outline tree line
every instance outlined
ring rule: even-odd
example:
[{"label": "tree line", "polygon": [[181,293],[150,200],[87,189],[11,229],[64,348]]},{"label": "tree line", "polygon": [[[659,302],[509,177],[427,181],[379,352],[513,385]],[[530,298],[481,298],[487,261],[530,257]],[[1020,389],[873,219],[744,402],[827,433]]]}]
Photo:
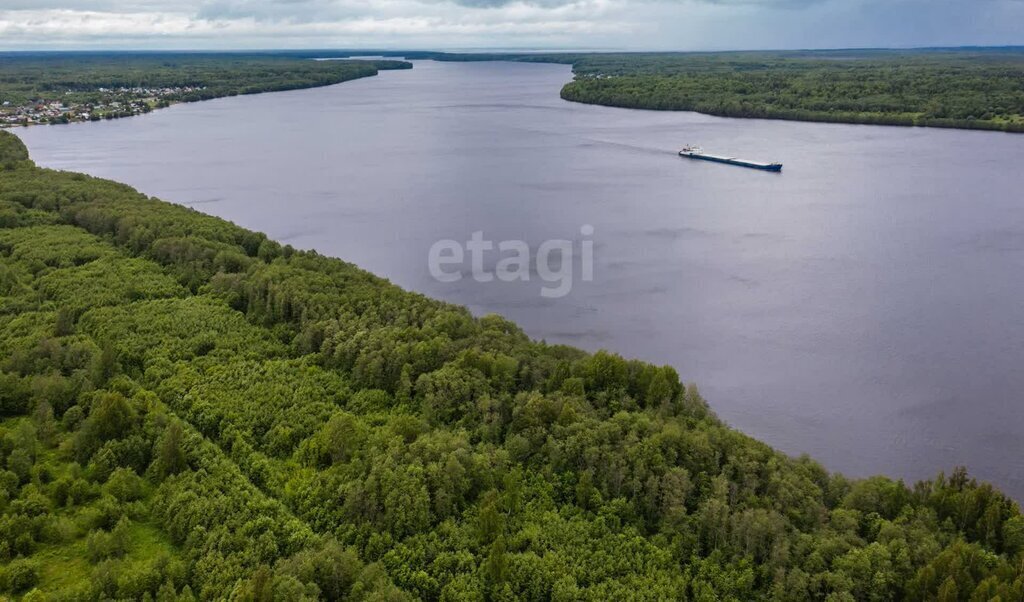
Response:
[{"label": "tree line", "polygon": [[574,62],[575,79],[561,90],[565,100],[630,108],[695,111],[719,116],[888,125],[943,127],[1024,132],[1024,50],[895,51],[832,51],[611,55],[587,55]]},{"label": "tree line", "polygon": [[[852,50],[723,52],[593,53],[452,53],[421,51],[372,51],[373,55],[454,62],[503,60],[571,64],[575,78],[561,89],[561,97],[571,101],[628,108],[695,111],[718,116],[864,124],[939,127],[1024,132],[1024,50],[1017,48],[974,48],[966,49],[894,50]],[[352,52],[338,51],[336,57],[352,56]]]},{"label": "tree line", "polygon": [[[190,102],[229,96],[324,86],[375,75],[381,70],[412,68],[411,63],[398,60],[312,60],[317,54],[303,55],[285,53],[63,52],[59,53],[0,53],[0,102],[9,103],[0,108],[0,114],[28,105],[57,102],[68,108],[91,107],[94,119],[99,119],[98,105],[106,105],[103,115],[110,117],[130,116],[127,102],[146,99],[156,104],[146,104],[143,110],[164,107],[173,102]],[[134,90],[166,90],[156,96]],[[54,122],[67,122],[66,118],[55,117]]]},{"label": "tree line", "polygon": [[[471,61],[502,60],[572,64],[575,78],[560,90],[565,100],[630,108],[695,111],[720,116],[866,124],[963,128],[1024,133],[1024,51],[1012,48],[985,49],[871,50],[681,53],[453,53],[426,51],[306,51],[223,53],[11,53],[0,54],[0,100],[17,106],[32,102],[61,101],[69,106],[94,105],[117,99],[99,88],[182,88],[142,107],[143,111],[180,101],[194,101],[226,96],[322,86],[376,74],[379,69],[411,69],[408,60]],[[105,108],[104,117],[133,115],[131,110]],[[380,60],[344,60],[360,55],[381,56]],[[58,122],[67,121],[66,115],[50,118]]]}]

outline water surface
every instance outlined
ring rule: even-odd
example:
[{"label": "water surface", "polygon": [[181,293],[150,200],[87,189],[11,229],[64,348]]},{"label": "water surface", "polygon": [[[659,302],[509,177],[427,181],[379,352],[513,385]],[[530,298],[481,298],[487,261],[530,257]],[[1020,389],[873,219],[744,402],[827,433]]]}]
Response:
[{"label": "water surface", "polygon": [[[699,385],[717,413],[730,424],[791,454],[808,452],[830,468],[858,476],[879,473],[915,480],[961,464],[1024,499],[1024,171],[1024,135],[717,118],[698,114],[637,111],[566,103],[557,96],[570,68],[558,65],[417,62],[414,68],[325,88],[223,99],[177,106],[133,119],[17,130],[39,164],[126,181],[149,194],[215,214],[293,245],[344,258],[410,289],[466,305],[476,313],[498,312],[519,323],[533,337],[670,364]],[[595,274],[559,300],[540,297],[540,283],[436,283],[427,270],[427,250],[439,238],[465,239],[479,229],[491,240],[522,239],[535,246],[547,238],[579,239],[582,225],[594,226]],[[686,143],[699,143],[711,152],[786,163],[782,175],[677,158],[673,151]]]}]

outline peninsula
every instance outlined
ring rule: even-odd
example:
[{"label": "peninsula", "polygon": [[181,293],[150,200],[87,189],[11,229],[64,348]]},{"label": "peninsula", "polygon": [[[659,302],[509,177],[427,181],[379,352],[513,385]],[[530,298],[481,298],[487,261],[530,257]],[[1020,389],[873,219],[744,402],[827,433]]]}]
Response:
[{"label": "peninsula", "polygon": [[93,121],[138,115],[179,102],[190,102],[228,96],[323,86],[375,75],[381,69],[411,69],[411,63],[394,60],[360,60],[314,61],[307,55],[284,53],[145,53],[100,52],[96,53],[0,53],[0,127]]}]

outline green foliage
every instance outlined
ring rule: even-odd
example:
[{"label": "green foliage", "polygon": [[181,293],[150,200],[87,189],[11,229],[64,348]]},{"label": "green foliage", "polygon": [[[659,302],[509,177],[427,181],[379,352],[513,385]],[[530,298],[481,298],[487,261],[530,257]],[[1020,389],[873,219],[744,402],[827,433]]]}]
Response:
[{"label": "green foliage", "polygon": [[37,275],[48,268],[66,268],[85,265],[95,261],[102,257],[115,254],[115,250],[96,237],[84,232],[80,229],[64,225],[17,228],[0,231],[0,251],[21,264],[32,273]]},{"label": "green foliage", "polygon": [[[381,69],[411,69],[411,63],[393,60],[371,61],[313,61],[312,56],[289,53],[28,53],[5,55],[0,66],[0,98],[12,104],[0,110],[0,114],[9,113],[15,109],[56,102],[71,110],[60,116],[48,117],[45,122],[64,123],[88,117],[94,119],[125,117],[141,111],[128,108],[134,102],[144,112],[178,102],[198,101],[227,96],[325,86],[374,75]],[[8,159],[23,160],[29,158],[22,148],[0,140],[0,169]]]},{"label": "green foliage", "polygon": [[47,219],[13,219],[0,229],[0,535],[0,593],[29,599],[322,600],[1020,600],[1024,591],[1024,521],[1015,502],[960,470],[911,486],[883,477],[847,481],[805,458],[791,459],[719,422],[693,385],[684,387],[675,369],[535,342],[499,316],[474,317],[466,310],[406,292],[347,263],[282,246],[221,220],[152,199],[112,182],[30,167],[0,173],[0,202]]},{"label": "green foliage", "polygon": [[391,56],[444,61],[479,61],[502,60],[572,64],[576,78],[561,89],[562,98],[573,101],[630,108],[696,111],[720,116],[870,124],[958,128],[1024,132],[1024,90],[1020,85],[1024,72],[1024,54],[1018,47],[920,50],[845,50],[693,53],[480,53],[398,52]]},{"label": "green foliage", "polygon": [[152,263],[137,259],[120,259],[106,258],[91,262],[83,266],[52,271],[40,278],[36,286],[47,301],[51,301],[61,309],[74,315],[91,308],[123,303],[129,301],[180,296],[184,294],[184,289]]},{"label": "green foliage", "polygon": [[38,583],[38,573],[35,564],[23,559],[19,559],[6,566],[0,574],[0,591],[4,591],[14,593],[21,593],[31,588]]},{"label": "green foliage", "polygon": [[7,132],[0,132],[0,170],[12,170],[29,162],[29,154],[27,149],[20,139],[13,135]]},{"label": "green foliage", "polygon": [[240,315],[218,301],[202,297],[139,302],[121,306],[92,309],[83,315],[79,323],[80,329],[97,339],[111,341],[122,363],[130,370],[143,371],[151,368],[158,373],[172,362],[208,356],[212,358],[228,356],[247,357],[272,357],[283,352],[283,348],[271,335],[252,326]]},{"label": "green foliage", "polygon": [[1024,132],[1024,91],[1019,84],[1024,76],[1024,52],[1010,50],[910,51],[831,51],[662,54],[586,54],[574,62],[575,80],[564,87],[560,95],[566,100],[622,107],[664,110],[685,110],[725,116],[873,124],[949,127]]},{"label": "green foliage", "polygon": [[77,436],[76,443],[76,452],[81,461],[88,460],[105,442],[122,437],[133,429],[137,420],[135,408],[120,394],[116,392],[101,394],[93,399],[88,417],[83,424]]},{"label": "green foliage", "polygon": [[163,477],[171,476],[185,470],[188,466],[188,461],[184,449],[184,433],[181,424],[177,421],[171,421],[160,440],[156,468],[157,473]]},{"label": "green foliage", "polygon": [[250,361],[214,365],[201,374],[185,368],[161,383],[160,394],[178,415],[199,428],[207,437],[231,445],[235,434],[267,455],[288,457],[300,441],[310,436],[340,408],[348,394],[343,381],[337,375],[299,361]]}]

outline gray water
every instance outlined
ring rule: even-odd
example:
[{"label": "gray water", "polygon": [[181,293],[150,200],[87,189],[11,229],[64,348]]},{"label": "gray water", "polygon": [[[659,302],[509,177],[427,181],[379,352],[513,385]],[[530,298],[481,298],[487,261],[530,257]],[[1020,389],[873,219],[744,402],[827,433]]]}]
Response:
[{"label": "gray water", "polygon": [[[415,68],[325,88],[191,103],[126,120],[16,130],[41,165],[101,175],[269,234],[274,239],[344,258],[408,288],[468,306],[476,313],[497,312],[519,323],[533,337],[674,365],[685,379],[695,381],[724,421],[791,454],[809,453],[830,468],[858,476],[881,473],[913,481],[962,464],[1021,499],[1024,487],[1024,135],[717,118],[698,114],[637,111],[567,103],[558,98],[559,87],[571,77],[568,67],[554,65],[416,62]],[[478,229],[490,240],[523,239],[534,247],[547,238],[580,239],[582,225],[594,226],[594,278],[560,299],[543,298],[539,282],[437,283],[427,271],[428,248],[440,238],[465,240]],[[773,174],[679,158],[674,150],[698,142],[711,152],[786,163],[784,174]]]}]

